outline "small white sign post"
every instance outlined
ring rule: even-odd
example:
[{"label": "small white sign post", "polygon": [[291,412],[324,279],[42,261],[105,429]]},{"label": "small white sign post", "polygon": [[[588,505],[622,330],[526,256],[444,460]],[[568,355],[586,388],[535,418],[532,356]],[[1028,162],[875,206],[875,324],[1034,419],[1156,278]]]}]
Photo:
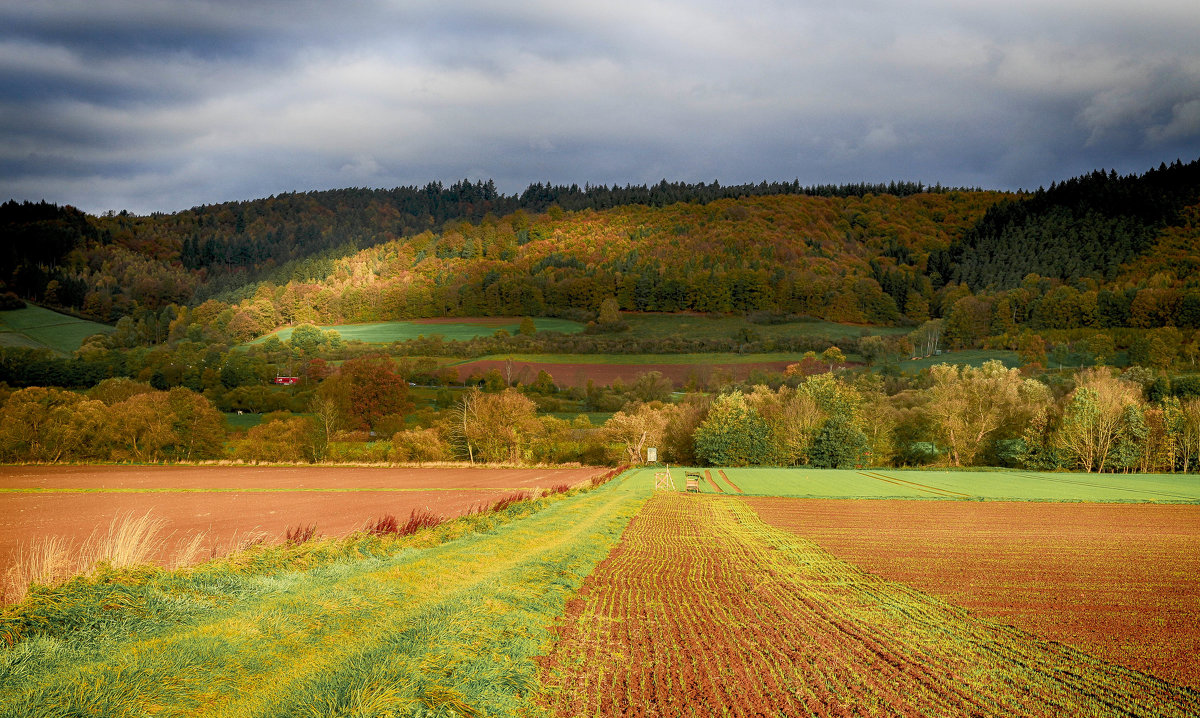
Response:
[{"label": "small white sign post", "polygon": [[647,447],[647,463],[657,463],[657,451],[656,447]]}]

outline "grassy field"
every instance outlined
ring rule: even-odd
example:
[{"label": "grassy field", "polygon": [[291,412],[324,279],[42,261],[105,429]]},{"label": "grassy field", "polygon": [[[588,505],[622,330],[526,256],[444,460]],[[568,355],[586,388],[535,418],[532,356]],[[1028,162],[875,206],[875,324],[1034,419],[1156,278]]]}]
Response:
[{"label": "grassy field", "polygon": [[[799,336],[815,336],[832,341],[848,337],[901,334],[911,330],[904,327],[880,327],[840,324],[816,320],[773,325],[749,323],[743,316],[725,316],[713,317],[685,314],[648,314],[626,313],[622,317],[630,326],[629,330],[613,336],[627,336],[641,338],[663,338],[675,336],[689,338],[723,338],[736,337],[741,329],[748,328],[760,339],[772,339]],[[450,340],[465,340],[488,335],[502,329],[513,335],[518,331],[521,318],[485,317],[440,320],[436,322],[420,321],[405,321],[321,326],[322,330],[337,330],[344,339],[380,344],[438,335]],[[535,318],[537,330],[577,334],[585,328],[581,323],[555,318]],[[286,328],[259,338],[251,343],[260,343],[272,335],[285,341],[290,337],[292,329]]]},{"label": "grassy field", "polygon": [[[491,318],[473,319],[465,318],[459,321],[431,323],[405,321],[321,326],[322,330],[336,330],[346,341],[354,340],[372,344],[384,344],[424,337],[440,336],[448,340],[467,340],[491,335],[500,329],[516,335],[522,318]],[[565,333],[577,333],[583,330],[583,325],[567,320],[552,318],[538,318],[533,321],[538,331],[551,331]],[[277,336],[282,341],[287,341],[291,336],[292,328],[286,328],[259,338],[250,343],[262,343],[272,336]]]},{"label": "grassy field", "polygon": [[113,327],[61,314],[45,308],[30,305],[23,309],[0,311],[0,346],[47,348],[62,354],[70,354],[80,347],[84,339],[95,334],[113,332]]},{"label": "grassy field", "polygon": [[[1016,352],[1004,350],[961,350],[963,351],[946,352],[940,355],[907,360],[898,362],[899,369],[904,372],[914,374],[938,364],[968,365],[977,367],[992,359],[999,359],[1007,368],[1021,367],[1021,362]],[[873,369],[877,372],[881,367],[877,365]]]},{"label": "grassy field", "polygon": [[[747,495],[829,498],[926,498],[986,500],[1127,502],[1200,502],[1200,475],[1039,473],[1020,471],[927,471],[884,469],[840,470],[747,467],[725,469],[727,476]],[[672,467],[671,472],[677,486],[683,488],[685,467]],[[717,493],[705,482],[701,482],[702,493]],[[731,489],[722,483],[722,488],[731,493]]]}]

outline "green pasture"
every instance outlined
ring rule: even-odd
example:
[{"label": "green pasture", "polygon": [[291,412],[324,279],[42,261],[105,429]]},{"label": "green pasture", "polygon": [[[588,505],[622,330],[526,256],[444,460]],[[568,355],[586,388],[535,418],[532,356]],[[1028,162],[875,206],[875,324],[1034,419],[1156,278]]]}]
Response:
[{"label": "green pasture", "polygon": [[[346,341],[360,341],[371,344],[385,344],[425,337],[440,336],[447,340],[463,341],[491,335],[500,329],[516,335],[521,322],[519,318],[498,318],[464,319],[451,323],[421,323],[410,321],[403,321],[320,326],[323,331],[337,331]],[[554,318],[535,318],[534,323],[537,331],[551,331],[565,333],[577,333],[583,330],[583,325],[572,321]],[[282,342],[290,339],[293,328],[286,328],[254,340],[251,344],[262,343],[272,336],[277,336]]]},{"label": "green pasture", "polygon": [[586,417],[593,427],[600,427],[612,417],[613,412],[584,412],[548,412],[547,415],[566,421],[574,421],[578,416],[582,415]]},{"label": "green pasture", "polygon": [[113,332],[114,328],[106,325],[61,314],[45,308],[30,305],[22,309],[0,311],[0,346],[16,347],[47,348],[62,354],[70,354],[80,347],[84,339],[95,334]]},{"label": "green pasture", "polygon": [[258,413],[245,412],[241,414],[234,412],[223,412],[224,418],[227,428],[234,430],[247,430],[261,424],[263,419],[263,415]]},{"label": "green pasture", "polygon": [[686,338],[720,338],[737,337],[741,329],[748,329],[760,339],[775,339],[799,336],[812,336],[822,338],[832,342],[838,339],[871,335],[882,335],[907,334],[912,328],[871,326],[842,324],[817,320],[791,322],[780,324],[754,324],[741,315],[725,316],[713,316],[686,314],[657,314],[623,313],[622,318],[631,328],[620,334],[638,338],[665,338],[674,336]]},{"label": "green pasture", "polygon": [[[900,361],[897,365],[901,371],[914,374],[938,364],[966,365],[978,367],[991,360],[999,360],[1008,368],[1020,367],[1022,363],[1015,351],[1001,350],[963,350],[945,352],[940,355]],[[884,365],[878,364],[873,367],[873,371],[878,371]]]},{"label": "green pasture", "polygon": [[[839,470],[803,468],[742,467],[724,469],[729,479],[748,495],[782,496],[812,498],[903,498],[981,500],[1113,502],[1200,502],[1200,474],[1121,474],[1043,473],[1023,471],[943,471],[884,469]],[[683,490],[686,471],[705,471],[672,466],[671,473],[677,487]],[[717,468],[710,468],[713,478],[729,493],[736,493],[720,480]],[[717,493],[703,480],[701,492]]]}]

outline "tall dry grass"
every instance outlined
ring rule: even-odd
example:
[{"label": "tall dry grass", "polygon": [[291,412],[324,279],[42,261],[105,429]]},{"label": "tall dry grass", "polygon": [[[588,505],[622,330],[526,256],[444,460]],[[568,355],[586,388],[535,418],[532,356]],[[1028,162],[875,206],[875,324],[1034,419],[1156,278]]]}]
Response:
[{"label": "tall dry grass", "polygon": [[55,586],[74,577],[93,575],[99,566],[124,567],[158,563],[169,568],[179,568],[213,557],[205,548],[208,538],[207,531],[172,541],[173,535],[165,533],[166,521],[148,512],[140,516],[129,513],[115,516],[106,529],[96,529],[85,541],[74,543],[57,536],[46,536],[18,546],[12,563],[5,571],[0,584],[0,604],[18,603],[25,598],[31,585]]}]

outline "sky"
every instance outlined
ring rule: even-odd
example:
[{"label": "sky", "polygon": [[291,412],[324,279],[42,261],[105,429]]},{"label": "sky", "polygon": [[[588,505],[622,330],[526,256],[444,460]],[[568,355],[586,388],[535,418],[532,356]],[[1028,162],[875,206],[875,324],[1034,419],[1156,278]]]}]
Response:
[{"label": "sky", "polygon": [[903,180],[994,189],[1032,189],[1100,168],[1139,173],[1165,162],[1200,158],[1200,4],[1193,0],[830,1],[566,0],[427,2],[423,0],[8,0],[0,5],[0,198],[70,204],[91,213],[123,210],[143,214],[295,191],[494,179],[502,193],[517,193],[533,182],[624,185],[671,181],[736,183],[798,180],[803,184]]}]

